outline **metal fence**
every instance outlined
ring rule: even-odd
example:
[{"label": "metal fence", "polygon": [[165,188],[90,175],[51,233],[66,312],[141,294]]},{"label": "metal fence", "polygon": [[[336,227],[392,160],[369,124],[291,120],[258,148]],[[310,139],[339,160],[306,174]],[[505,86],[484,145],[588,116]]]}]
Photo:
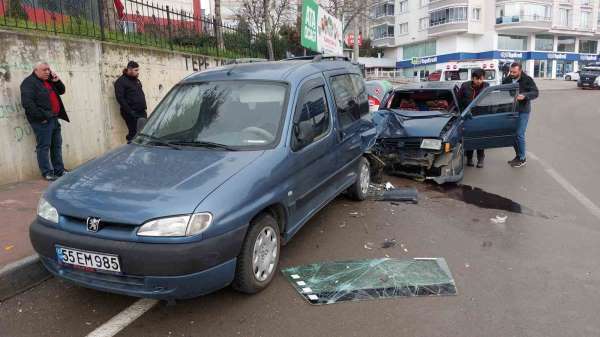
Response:
[{"label": "metal fence", "polygon": [[[122,43],[134,44],[220,57],[233,58],[251,57],[266,58],[267,53],[265,39],[239,27],[218,23],[211,17],[195,15],[189,12],[171,9],[167,6],[140,0],[0,0],[0,26],[28,29]],[[222,43],[218,43],[217,35],[222,35]]]}]

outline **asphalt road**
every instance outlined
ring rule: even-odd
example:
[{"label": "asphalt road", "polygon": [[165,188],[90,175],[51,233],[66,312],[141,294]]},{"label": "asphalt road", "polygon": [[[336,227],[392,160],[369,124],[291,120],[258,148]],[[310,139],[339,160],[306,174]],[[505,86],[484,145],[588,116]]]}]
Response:
[{"label": "asphalt road", "polygon": [[[465,337],[594,336],[600,335],[600,260],[600,219],[594,214],[594,206],[600,204],[600,185],[595,178],[600,174],[600,136],[596,129],[600,123],[600,91],[577,91],[574,83],[552,82],[535,103],[528,135],[530,157],[527,168],[512,169],[505,163],[515,155],[510,148],[487,151],[486,169],[468,169],[463,187],[443,188],[392,177],[393,184],[417,186],[420,192],[419,205],[376,202],[355,203],[341,197],[321,212],[282,250],[281,267],[322,261],[385,257],[445,257],[458,287],[458,296],[418,298],[404,298],[313,306],[304,301],[279,273],[269,288],[257,295],[247,296],[228,289],[197,299],[179,302],[173,307],[160,303],[123,329],[117,336],[413,336]],[[0,336],[84,336],[132,304],[137,299],[102,293],[74,286],[52,278],[36,288],[0,304]],[[489,220],[497,215],[508,215],[506,224],[494,224]],[[395,239],[398,245],[385,249],[380,247],[386,239]],[[366,243],[374,249],[365,249]]]}]

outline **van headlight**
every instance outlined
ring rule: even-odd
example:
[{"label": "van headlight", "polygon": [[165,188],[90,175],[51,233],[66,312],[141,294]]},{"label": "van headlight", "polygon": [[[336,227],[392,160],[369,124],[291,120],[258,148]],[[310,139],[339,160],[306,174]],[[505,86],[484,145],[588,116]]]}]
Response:
[{"label": "van headlight", "polygon": [[39,201],[37,211],[37,215],[43,219],[56,224],[58,223],[59,217],[57,209],[54,207],[42,197]]},{"label": "van headlight", "polygon": [[423,139],[420,147],[423,149],[440,150],[442,145],[442,141],[439,139]]},{"label": "van headlight", "polygon": [[191,215],[177,216],[152,220],[145,223],[139,228],[137,234],[140,236],[165,237],[175,237],[190,236],[199,234],[207,229],[212,222],[212,215],[209,213],[196,213]]}]

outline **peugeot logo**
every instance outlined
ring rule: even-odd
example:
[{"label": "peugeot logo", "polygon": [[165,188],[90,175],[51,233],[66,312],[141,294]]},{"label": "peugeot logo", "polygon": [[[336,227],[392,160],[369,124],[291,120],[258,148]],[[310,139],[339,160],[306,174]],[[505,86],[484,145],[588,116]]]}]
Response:
[{"label": "peugeot logo", "polygon": [[87,230],[91,232],[98,232],[98,231],[100,228],[100,223],[101,219],[100,218],[88,217],[86,220],[86,222]]}]

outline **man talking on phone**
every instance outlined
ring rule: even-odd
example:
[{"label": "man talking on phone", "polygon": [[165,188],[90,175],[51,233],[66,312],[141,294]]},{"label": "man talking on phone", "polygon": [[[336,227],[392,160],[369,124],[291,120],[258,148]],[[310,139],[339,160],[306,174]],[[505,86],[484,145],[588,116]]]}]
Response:
[{"label": "man talking on phone", "polygon": [[42,177],[51,182],[62,176],[65,172],[62,156],[62,141],[60,119],[70,122],[60,96],[65,93],[65,86],[57,74],[52,71],[47,62],[39,62],[35,66],[31,75],[24,79],[20,86],[21,96],[21,103],[25,111],[26,117],[36,136],[36,146],[37,160]]},{"label": "man talking on phone", "polygon": [[517,102],[518,119],[517,120],[517,135],[514,143],[514,147],[516,154],[515,158],[508,162],[513,167],[522,167],[526,165],[526,150],[525,135],[531,109],[531,101],[537,98],[539,94],[538,89],[533,79],[523,72],[521,64],[517,62],[513,62],[510,66],[510,75],[503,80],[502,84],[518,83],[519,91],[516,98]]}]

